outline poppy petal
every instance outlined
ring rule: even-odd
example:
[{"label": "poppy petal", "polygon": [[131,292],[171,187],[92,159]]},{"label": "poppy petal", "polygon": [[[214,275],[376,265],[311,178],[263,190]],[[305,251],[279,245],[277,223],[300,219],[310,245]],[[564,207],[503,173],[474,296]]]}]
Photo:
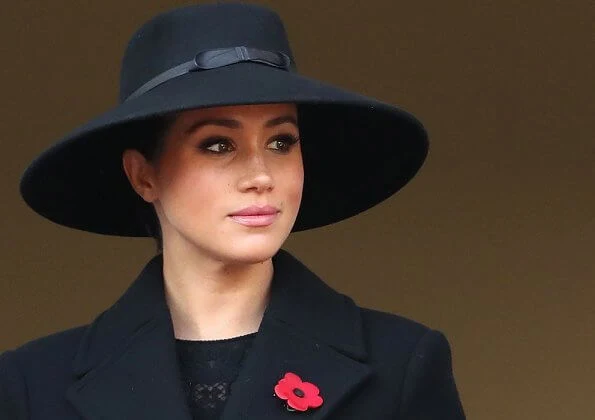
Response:
[{"label": "poppy petal", "polygon": [[316,408],[322,405],[323,401],[323,399],[319,396],[318,395],[308,399],[309,406],[313,408]]},{"label": "poppy petal", "polygon": [[291,388],[291,385],[286,380],[282,379],[277,383],[276,387],[277,386],[282,387],[282,388],[287,389]]},{"label": "poppy petal", "polygon": [[296,383],[300,383],[302,382],[301,378],[297,375],[291,372],[287,372],[284,377],[283,380],[285,380],[291,383],[292,384]]},{"label": "poppy petal", "polygon": [[274,388],[274,390],[277,396],[285,400],[288,399],[288,389],[285,387],[278,385],[277,384]]},{"label": "poppy petal", "polygon": [[286,401],[288,405],[296,410],[302,411],[306,411],[308,407],[308,402],[307,400],[302,398],[297,397],[295,398],[290,398]]}]

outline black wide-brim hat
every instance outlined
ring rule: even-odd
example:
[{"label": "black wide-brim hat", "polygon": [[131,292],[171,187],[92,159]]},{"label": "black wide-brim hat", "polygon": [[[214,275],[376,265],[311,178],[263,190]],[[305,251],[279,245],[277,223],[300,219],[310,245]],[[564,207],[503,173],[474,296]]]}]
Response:
[{"label": "black wide-brim hat", "polygon": [[282,21],[276,13],[260,6],[228,3],[184,7],[158,15],[140,28],[130,40],[122,64],[119,105],[76,129],[37,157],[25,171],[21,180],[20,191],[27,204],[40,215],[61,225],[102,234],[125,236],[150,236],[146,223],[154,217],[151,205],[142,200],[131,187],[122,167],[122,152],[138,142],[138,137],[150,119],[174,112],[216,106],[276,103],[297,103],[304,172],[304,186],[300,208],[293,231],[301,231],[330,224],[356,215],[388,198],[410,181],[422,165],[428,150],[427,135],[421,123],[412,115],[399,108],[308,78],[298,74]]}]

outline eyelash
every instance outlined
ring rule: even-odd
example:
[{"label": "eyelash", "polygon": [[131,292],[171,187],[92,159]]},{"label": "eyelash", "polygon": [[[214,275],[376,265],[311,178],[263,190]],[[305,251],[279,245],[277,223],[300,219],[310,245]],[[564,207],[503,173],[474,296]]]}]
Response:
[{"label": "eyelash", "polygon": [[[217,155],[220,155],[226,153],[226,151],[221,152],[217,152],[209,149],[209,147],[219,144],[226,144],[228,145],[232,143],[230,139],[226,137],[212,137],[207,139],[200,144],[199,148],[206,153]],[[294,144],[300,140],[296,136],[289,134],[283,135],[278,135],[274,137],[270,143],[277,142],[283,142],[287,145],[285,149],[273,149],[274,151],[282,154],[286,154],[290,151]]]}]

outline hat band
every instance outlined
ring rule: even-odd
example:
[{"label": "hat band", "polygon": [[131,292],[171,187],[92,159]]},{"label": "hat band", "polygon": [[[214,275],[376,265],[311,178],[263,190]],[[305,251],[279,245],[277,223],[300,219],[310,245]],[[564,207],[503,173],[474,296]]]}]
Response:
[{"label": "hat band", "polygon": [[190,72],[213,69],[241,62],[254,62],[263,64],[289,71],[294,67],[289,56],[281,52],[274,52],[241,46],[237,47],[200,51],[192,60],[171,68],[151,79],[126,98],[125,101],[131,100],[164,83],[176,77],[181,76]]}]

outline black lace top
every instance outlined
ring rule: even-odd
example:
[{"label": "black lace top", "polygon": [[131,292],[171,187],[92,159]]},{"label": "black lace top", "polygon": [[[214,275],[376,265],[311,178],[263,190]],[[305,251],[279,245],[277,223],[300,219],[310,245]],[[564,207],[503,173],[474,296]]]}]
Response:
[{"label": "black lace top", "polygon": [[236,378],[246,354],[251,346],[253,339],[257,332],[246,335],[227,339],[208,341],[197,341],[176,339],[176,344],[184,391],[194,420],[204,420],[219,419],[230,392],[230,385]]}]

